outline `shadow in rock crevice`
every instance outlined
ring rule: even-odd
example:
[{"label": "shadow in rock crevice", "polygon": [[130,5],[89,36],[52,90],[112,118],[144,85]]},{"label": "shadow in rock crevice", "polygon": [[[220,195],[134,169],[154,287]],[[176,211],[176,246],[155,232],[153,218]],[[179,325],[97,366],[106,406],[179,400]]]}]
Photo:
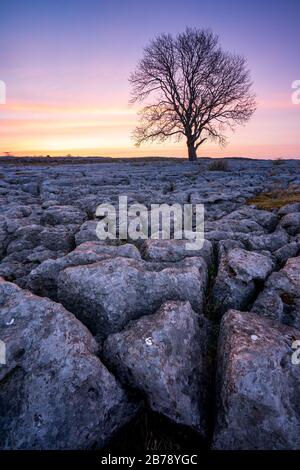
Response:
[{"label": "shadow in rock crevice", "polygon": [[106,447],[102,450],[105,452],[111,452],[119,454],[149,452],[174,453],[183,452],[200,452],[206,450],[208,445],[197,432],[186,427],[174,423],[165,417],[145,407],[137,415],[132,421],[119,431]]}]

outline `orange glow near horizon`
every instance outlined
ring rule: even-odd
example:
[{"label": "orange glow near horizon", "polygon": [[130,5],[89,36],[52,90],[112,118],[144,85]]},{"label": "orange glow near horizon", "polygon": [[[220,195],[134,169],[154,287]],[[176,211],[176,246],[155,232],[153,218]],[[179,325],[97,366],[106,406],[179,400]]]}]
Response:
[{"label": "orange glow near horizon", "polygon": [[[184,140],[177,144],[172,142],[149,144],[136,148],[131,140],[131,133],[137,122],[136,110],[129,107],[119,108],[100,108],[90,105],[82,106],[58,103],[51,105],[47,103],[33,103],[9,102],[1,108],[0,145],[0,154],[7,152],[17,156],[28,155],[36,156],[45,155],[60,156],[70,154],[77,156],[152,156],[156,155],[167,156],[186,156]],[[264,158],[300,158],[300,147],[298,135],[298,120],[300,112],[300,107],[291,104],[288,96],[282,97],[267,101],[259,101],[256,113],[247,126],[238,128],[235,133],[228,133],[229,144],[224,148],[219,148],[216,144],[208,143],[199,149],[199,156],[234,157],[242,156]]]}]

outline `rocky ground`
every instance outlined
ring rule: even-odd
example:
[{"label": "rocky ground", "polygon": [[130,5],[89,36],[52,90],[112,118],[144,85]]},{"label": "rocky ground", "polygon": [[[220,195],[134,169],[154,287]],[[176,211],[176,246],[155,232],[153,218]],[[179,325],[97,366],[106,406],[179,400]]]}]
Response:
[{"label": "rocky ground", "polygon": [[[265,211],[250,200],[261,192],[287,191],[300,194],[300,161],[288,161],[278,164],[267,161],[231,159],[226,167],[214,168],[208,158],[195,163],[169,159],[87,162],[65,161],[63,166],[46,161],[35,163],[19,160],[0,164],[0,340],[6,345],[6,364],[0,365],[0,447],[4,449],[80,449],[99,448],[121,441],[130,448],[130,428],[143,416],[166,420],[171,434],[186,435],[193,432],[193,445],[219,449],[300,449],[300,369],[295,352],[300,333],[300,202],[277,203],[275,209]],[[117,204],[119,195],[127,195],[129,204],[203,203],[205,207],[205,243],[201,250],[185,251],[185,240],[131,240],[127,242],[101,241],[96,236],[96,207],[103,202]],[[148,422],[142,445],[157,450],[168,437],[157,437]]]}]

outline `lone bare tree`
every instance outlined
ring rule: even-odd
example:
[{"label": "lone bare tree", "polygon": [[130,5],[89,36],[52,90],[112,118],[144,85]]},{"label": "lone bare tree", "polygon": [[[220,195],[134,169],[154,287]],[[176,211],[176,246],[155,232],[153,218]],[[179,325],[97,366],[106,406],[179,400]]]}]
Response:
[{"label": "lone bare tree", "polygon": [[145,142],[164,141],[173,136],[178,141],[185,136],[188,149],[189,160],[197,160],[197,148],[208,139],[216,141],[222,146],[226,143],[225,131],[229,128],[233,130],[236,125],[245,123],[249,120],[256,108],[255,97],[251,90],[252,86],[251,78],[244,57],[223,51],[220,46],[218,37],[208,30],[203,30],[187,28],[184,33],[178,34],[175,38],[168,34],[163,34],[157,37],[145,48],[143,57],[138,64],[136,70],[131,75],[129,80],[132,85],[131,103],[141,102],[151,99],[140,112],[140,122],[133,133],[133,137],[137,146]]}]

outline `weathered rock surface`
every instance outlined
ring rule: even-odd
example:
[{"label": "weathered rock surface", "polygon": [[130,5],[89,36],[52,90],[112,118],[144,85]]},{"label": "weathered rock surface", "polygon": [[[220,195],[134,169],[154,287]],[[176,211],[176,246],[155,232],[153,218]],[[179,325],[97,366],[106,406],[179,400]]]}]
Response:
[{"label": "weathered rock surface", "polygon": [[52,251],[47,249],[40,245],[32,249],[29,249],[15,252],[11,254],[4,257],[0,265],[0,276],[4,277],[6,280],[15,282],[22,287],[27,281],[27,276],[41,263],[46,260],[50,260],[55,259],[63,255],[64,253]]},{"label": "weathered rock surface", "polygon": [[115,256],[124,256],[129,258],[140,259],[140,254],[136,247],[130,244],[116,246],[103,244],[105,243],[99,241],[95,242],[87,242],[83,243],[67,255],[54,260],[52,259],[48,259],[30,272],[26,280],[26,287],[35,293],[42,296],[46,296],[56,301],[57,299],[57,286],[59,273],[64,269],[71,266],[80,266],[94,263],[101,260]]},{"label": "weathered rock surface", "polygon": [[278,450],[299,449],[300,443],[299,427],[300,423],[300,405],[299,401],[300,385],[300,366],[292,362],[293,351],[292,346],[293,340],[300,340],[300,331],[260,317],[252,313],[244,313],[232,310],[226,313],[222,320],[218,348],[217,397],[217,412],[213,443],[213,449],[230,450]]},{"label": "weathered rock surface", "polygon": [[126,392],[96,356],[97,350],[96,342],[86,328],[69,312],[60,305],[49,300],[40,298],[10,283],[0,280],[0,337],[6,346],[6,365],[0,365],[0,448],[5,449],[84,449],[95,447],[101,448],[111,436],[134,416],[137,406],[129,400]]},{"label": "weathered rock surface", "polygon": [[261,281],[265,280],[270,273],[274,267],[274,264],[270,258],[266,256],[259,253],[251,252],[238,248],[234,248],[228,252],[227,258],[229,267],[231,268],[239,279],[245,282],[248,282],[252,280],[257,280]]},{"label": "weathered rock surface", "polygon": [[259,295],[251,310],[262,316],[274,319],[278,321],[300,329],[300,257],[299,257],[289,259],[283,269],[278,272],[274,272],[267,281],[264,289]]},{"label": "weathered rock surface", "polygon": [[[286,161],[277,167],[270,161],[239,159],[227,159],[229,171],[208,171],[211,160],[203,158],[196,163],[171,159],[132,160],[86,159],[61,160],[65,165],[55,164],[53,159],[43,159],[41,168],[38,159],[21,161],[17,158],[4,160],[0,158],[0,276],[41,296],[64,303],[97,336],[99,351],[106,335],[122,334],[134,327],[127,322],[134,320],[146,322],[166,302],[189,302],[200,319],[203,303],[207,315],[213,322],[213,338],[217,337],[219,317],[229,308],[254,310],[263,322],[263,315],[275,319],[281,329],[281,322],[300,328],[299,315],[299,277],[298,262],[291,259],[299,256],[299,203],[289,204],[278,210],[266,211],[249,204],[249,199],[261,192],[290,188],[294,193],[300,186],[299,160]],[[108,203],[118,207],[119,196],[127,196],[128,204],[144,204],[149,210],[152,204],[204,204],[205,220],[205,243],[201,250],[185,250],[186,240],[126,240],[98,240],[96,230],[98,219],[95,212],[100,203]],[[103,425],[103,433],[109,437],[115,428],[113,415],[123,417],[122,405],[127,399],[124,390],[101,364],[88,369],[93,383],[103,382],[96,397],[86,400],[89,408],[100,409],[100,419],[94,424],[93,418],[78,418],[78,425],[70,418],[69,428],[62,427],[62,435],[45,436],[42,446],[48,441],[50,448],[67,448],[79,429],[87,427],[80,435],[88,437],[85,445],[79,438],[78,446],[101,446],[106,438],[96,442],[89,426],[100,427],[102,408],[96,403],[101,391],[110,398],[116,396],[116,411],[105,415],[111,425]],[[90,342],[95,343],[85,328],[72,317],[80,329],[73,346],[56,346],[61,358],[66,350],[71,358],[76,354],[76,363],[82,379],[81,359],[76,348],[81,348],[85,360],[91,356],[98,364],[94,348],[91,353]],[[31,313],[23,307],[37,332],[28,329],[37,340],[53,332],[61,341],[61,336],[50,319],[35,326],[34,317],[40,309],[34,307]],[[31,407],[37,392],[28,386],[15,390],[8,376],[9,394],[17,396],[15,403],[25,395]],[[192,404],[183,409],[183,394],[179,395],[180,419],[199,429],[196,410],[193,418],[187,411]],[[170,321],[152,326],[156,336],[168,337]],[[66,413],[70,413],[73,389],[64,395],[57,394],[65,403]],[[141,378],[138,388],[150,397]],[[62,341],[73,343],[73,334],[66,335]],[[32,339],[36,357],[40,360],[41,353]],[[18,428],[19,418],[12,417],[11,426]],[[32,372],[33,382],[38,380],[40,370]],[[81,402],[73,407],[73,417],[77,408],[83,414]],[[17,444],[27,447],[26,434]],[[180,326],[191,331],[180,315]],[[45,306],[48,300],[39,298],[36,304]],[[65,323],[58,321],[58,328],[66,331]],[[160,384],[167,384],[166,377],[162,376]],[[21,330],[15,335],[20,344]],[[47,364],[43,374],[52,369]],[[55,303],[59,312],[64,308]],[[49,405],[54,406],[51,394]],[[8,431],[2,435],[12,436]],[[253,422],[257,423],[255,412]]]},{"label": "weathered rock surface", "polygon": [[289,240],[289,236],[285,230],[279,229],[270,234],[258,235],[252,235],[248,237],[247,243],[250,249],[258,251],[263,250],[273,252],[279,249],[284,245],[288,244]]},{"label": "weathered rock surface", "polygon": [[207,416],[209,385],[211,380],[208,361],[208,348],[210,333],[209,323],[204,316],[193,311],[189,302],[174,302],[167,302],[153,315],[144,316],[128,325],[122,332],[111,335],[105,341],[103,351],[104,360],[116,374],[120,381],[143,392],[146,396],[149,404],[153,410],[163,414],[175,422],[192,427],[205,436],[207,429]]},{"label": "weathered rock surface", "polygon": [[[269,211],[261,210],[257,209],[251,206],[242,206],[242,207],[230,213],[218,220],[218,225],[227,224],[231,224],[231,231],[237,225],[239,229],[234,231],[242,232],[257,231],[265,229],[265,230],[270,231],[274,230],[278,221],[277,215]],[[243,231],[239,228],[243,226]]]},{"label": "weathered rock surface", "polygon": [[300,203],[291,203],[281,207],[278,211],[278,215],[281,216],[281,217],[291,213],[300,212]]},{"label": "weathered rock surface", "polygon": [[286,230],[290,235],[295,235],[300,233],[300,212],[292,212],[283,216],[280,222],[280,226]]},{"label": "weathered rock surface", "polygon": [[298,254],[300,250],[300,243],[296,241],[293,241],[283,246],[273,253],[280,265],[284,265],[290,257],[291,258],[296,257]]},{"label": "weathered rock surface", "polygon": [[[243,218],[253,220],[258,224],[264,227],[269,233],[275,229],[278,222],[278,216],[273,212],[255,208],[254,206],[245,206],[240,208],[238,212]],[[233,213],[232,216],[237,217]]]},{"label": "weathered rock surface", "polygon": [[130,320],[135,319],[143,315],[154,313],[161,304],[169,300],[188,300],[196,311],[201,311],[204,299],[204,294],[207,282],[207,267],[205,261],[201,258],[186,258],[182,263],[166,268],[158,264],[122,257],[115,257],[87,265],[65,268],[60,274],[58,280],[58,300],[71,311],[99,337],[105,337],[111,333],[120,331]]},{"label": "weathered rock surface", "polygon": [[87,215],[81,210],[70,205],[68,206],[54,205],[45,210],[41,218],[41,222],[46,225],[74,224],[82,224],[86,221]]},{"label": "weathered rock surface", "polygon": [[216,307],[221,315],[230,308],[243,309],[247,306],[252,299],[256,291],[257,282],[264,281],[274,268],[274,263],[271,258],[260,253],[251,252],[239,247],[236,242],[225,242],[220,245],[220,258],[218,271],[213,289],[213,299]]},{"label": "weathered rock surface", "polygon": [[141,250],[143,256],[147,261],[164,262],[171,262],[183,260],[186,257],[191,257],[200,256],[206,261],[208,265],[211,263],[213,254],[212,243],[205,239],[202,248],[198,249],[187,249],[185,244],[192,243],[187,240],[161,240],[149,239],[144,241]]},{"label": "weathered rock surface", "polygon": [[92,220],[88,220],[82,224],[75,236],[75,241],[77,246],[85,242],[90,241],[99,241],[96,231],[96,229],[98,221]]}]

